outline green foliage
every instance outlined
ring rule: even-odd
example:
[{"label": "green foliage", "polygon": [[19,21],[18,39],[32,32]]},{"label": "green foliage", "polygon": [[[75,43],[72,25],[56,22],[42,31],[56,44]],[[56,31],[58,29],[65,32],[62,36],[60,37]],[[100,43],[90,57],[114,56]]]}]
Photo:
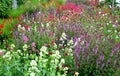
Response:
[{"label": "green foliage", "polygon": [[8,12],[12,7],[12,1],[10,0],[0,0],[0,17],[7,17],[8,16]]},{"label": "green foliage", "polygon": [[19,5],[24,4],[24,0],[17,0],[17,4]]}]

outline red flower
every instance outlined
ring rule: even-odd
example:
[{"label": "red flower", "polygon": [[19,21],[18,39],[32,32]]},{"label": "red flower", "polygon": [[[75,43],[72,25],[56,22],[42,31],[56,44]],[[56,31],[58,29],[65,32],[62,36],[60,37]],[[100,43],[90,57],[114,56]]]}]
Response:
[{"label": "red flower", "polygon": [[26,30],[27,29],[30,27],[27,25],[24,26]]},{"label": "red flower", "polygon": [[4,32],[0,31],[0,35],[1,34]]},{"label": "red flower", "polygon": [[54,46],[54,42],[55,43],[53,39],[51,43],[52,45],[53,46]]},{"label": "red flower", "polygon": [[12,19],[12,16],[10,16],[10,19]]},{"label": "red flower", "polygon": [[1,30],[4,26],[4,24],[0,24],[0,28]]}]

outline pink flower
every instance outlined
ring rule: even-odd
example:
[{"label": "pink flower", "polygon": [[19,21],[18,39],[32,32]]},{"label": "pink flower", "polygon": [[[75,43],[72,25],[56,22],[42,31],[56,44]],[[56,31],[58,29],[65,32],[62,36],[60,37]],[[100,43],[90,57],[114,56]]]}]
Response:
[{"label": "pink flower", "polygon": [[32,42],[31,46],[34,47],[35,47],[35,42]]},{"label": "pink flower", "polygon": [[28,39],[27,36],[23,35],[22,38],[25,44],[26,42],[27,44]]}]

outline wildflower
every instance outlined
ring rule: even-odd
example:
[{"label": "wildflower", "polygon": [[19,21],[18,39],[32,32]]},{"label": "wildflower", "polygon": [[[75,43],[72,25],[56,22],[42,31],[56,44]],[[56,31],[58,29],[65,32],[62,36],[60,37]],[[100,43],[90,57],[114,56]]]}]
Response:
[{"label": "wildflower", "polygon": [[100,55],[100,61],[103,62],[104,58],[104,56],[102,55]]},{"label": "wildflower", "polygon": [[4,32],[0,31],[0,35],[1,34]]},{"label": "wildflower", "polygon": [[10,16],[11,21],[12,20],[12,16]]},{"label": "wildflower", "polygon": [[27,29],[30,27],[27,25],[24,26],[26,30]]},{"label": "wildflower", "polygon": [[64,33],[62,33],[62,38],[64,39],[68,39],[66,37],[68,36]]},{"label": "wildflower", "polygon": [[78,72],[74,72],[74,75],[77,76],[80,74]]},{"label": "wildflower", "polygon": [[4,26],[4,24],[0,24],[0,28],[1,30]]},{"label": "wildflower", "polygon": [[37,74],[33,72],[29,74],[31,75],[29,76],[35,76]]},{"label": "wildflower", "polygon": [[40,72],[40,70],[36,67],[33,66],[31,69],[37,71],[35,72]]},{"label": "wildflower", "polygon": [[0,48],[0,56],[4,55],[3,54],[3,52]]},{"label": "wildflower", "polygon": [[68,67],[66,67],[63,69],[64,71],[68,70]]},{"label": "wildflower", "polygon": [[35,42],[32,42],[31,46],[34,47],[35,47]]},{"label": "wildflower", "polygon": [[46,46],[42,46],[42,49],[41,47],[40,51],[45,52],[47,51],[47,47]]},{"label": "wildflower", "polygon": [[26,43],[25,45],[24,43],[23,50],[27,50],[28,47]]},{"label": "wildflower", "polygon": [[66,52],[65,51],[64,56],[68,56],[68,53]]},{"label": "wildflower", "polygon": [[26,42],[27,44],[28,39],[27,36],[23,35],[22,38],[25,44]]},{"label": "wildflower", "polygon": [[65,63],[65,59],[61,59],[61,62],[59,63]]},{"label": "wildflower", "polygon": [[30,63],[31,66],[37,66],[37,64],[35,60],[32,60]]}]

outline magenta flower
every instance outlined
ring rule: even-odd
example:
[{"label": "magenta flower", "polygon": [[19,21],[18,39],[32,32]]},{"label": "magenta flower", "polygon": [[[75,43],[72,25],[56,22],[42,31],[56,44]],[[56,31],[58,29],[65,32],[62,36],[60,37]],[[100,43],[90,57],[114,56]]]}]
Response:
[{"label": "magenta flower", "polygon": [[25,44],[26,42],[27,44],[28,39],[27,36],[23,35],[22,38]]}]

